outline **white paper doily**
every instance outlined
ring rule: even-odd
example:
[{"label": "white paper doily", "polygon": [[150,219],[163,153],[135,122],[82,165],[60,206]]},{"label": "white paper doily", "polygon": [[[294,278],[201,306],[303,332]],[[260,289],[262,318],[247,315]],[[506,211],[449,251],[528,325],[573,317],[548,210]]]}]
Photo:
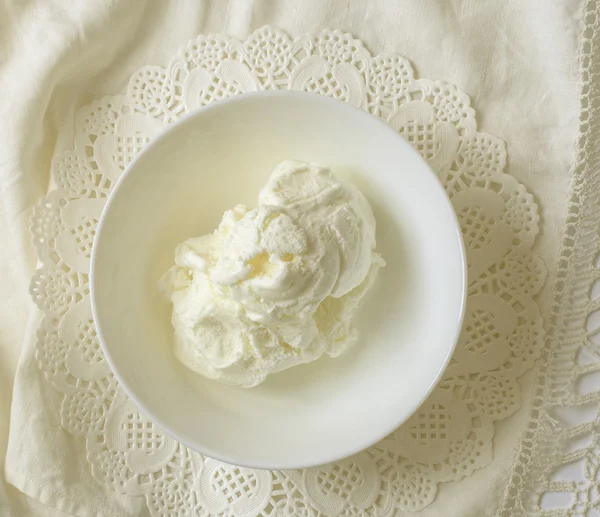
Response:
[{"label": "white paper doily", "polygon": [[[534,298],[545,282],[545,267],[531,249],[538,232],[538,213],[534,198],[512,177],[504,172],[506,153],[502,140],[476,131],[475,114],[466,95],[448,83],[415,78],[410,63],[396,54],[371,55],[358,40],[338,31],[325,31],[293,40],[280,31],[265,26],[242,41],[219,35],[197,37],[178,53],[166,67],[146,66],[134,73],[124,95],[106,97],[78,110],[73,149],[55,157],[52,171],[58,186],[35,209],[32,230],[41,265],[31,282],[31,294],[45,316],[39,332],[36,357],[54,387],[64,395],[60,411],[63,428],[86,439],[88,459],[95,477],[121,493],[144,496],[152,515],[226,515],[240,517],[275,515],[392,515],[397,509],[416,511],[434,501],[438,483],[460,479],[491,462],[494,422],[511,416],[521,405],[517,378],[532,366],[543,344],[542,320]],[[123,394],[102,355],[94,329],[89,300],[88,269],[91,248],[98,219],[111,188],[130,160],[162,129],[191,110],[231,95],[257,90],[285,88],[316,92],[350,102],[389,122],[427,159],[442,181],[461,222],[469,263],[469,292],[466,321],[457,351],[439,387],[409,422],[373,448],[336,464],[300,471],[261,471],[231,466],[196,454],[166,435],[145,418]]]}]

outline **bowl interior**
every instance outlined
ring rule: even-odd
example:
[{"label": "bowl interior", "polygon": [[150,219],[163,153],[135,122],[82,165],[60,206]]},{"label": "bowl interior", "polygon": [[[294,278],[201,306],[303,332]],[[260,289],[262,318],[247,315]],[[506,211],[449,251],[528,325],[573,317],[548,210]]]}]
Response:
[{"label": "bowl interior", "polygon": [[[94,246],[92,265],[92,301],[96,323],[105,355],[123,387],[138,406],[165,431],[194,449],[223,461],[261,468],[295,468],[331,462],[365,448],[392,431],[418,408],[445,367],[460,330],[464,301],[465,272],[461,238],[452,208],[436,178],[421,157],[392,130],[376,118],[342,103],[316,95],[282,92],[241,96],[215,104],[184,119],[147,147],[128,169],[115,188],[101,221]],[[370,200],[377,220],[377,247],[388,264],[380,273],[375,287],[362,304],[358,322],[361,337],[354,347],[338,359],[323,359],[276,374],[251,390],[228,386],[195,375],[179,363],[172,352],[171,307],[159,297],[157,279],[172,265],[175,246],[185,239],[214,231],[224,210],[242,202],[255,207],[258,194],[273,168],[282,160],[291,158],[329,165],[337,176],[354,182]]]}]

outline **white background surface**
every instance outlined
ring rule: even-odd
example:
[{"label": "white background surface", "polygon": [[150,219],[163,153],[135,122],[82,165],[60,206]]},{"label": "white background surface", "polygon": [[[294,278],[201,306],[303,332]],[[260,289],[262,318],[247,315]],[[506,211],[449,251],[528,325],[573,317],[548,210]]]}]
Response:
[{"label": "white background surface", "polygon": [[[102,488],[82,488],[90,479],[83,456],[67,470],[62,470],[44,453],[67,439],[55,414],[46,413],[43,408],[56,405],[56,395],[38,374],[32,347],[38,316],[25,292],[36,264],[28,230],[32,207],[49,186],[49,166],[52,154],[69,146],[69,129],[75,108],[105,94],[122,90],[129,75],[143,64],[164,64],[184,42],[202,32],[224,32],[240,37],[268,22],[294,35],[324,27],[343,28],[362,40],[373,51],[394,50],[412,61],[419,76],[447,79],[467,92],[480,116],[480,127],[508,142],[509,170],[537,196],[542,208],[543,222],[539,250],[547,265],[552,268],[569,179],[568,173],[577,123],[577,62],[580,1],[517,1],[510,3],[491,1],[357,2],[275,2],[247,1],[211,2],[85,2],[69,5],[43,0],[6,0],[0,7],[0,114],[4,123],[0,126],[0,289],[0,461],[7,441],[11,400],[14,411],[28,412],[27,426],[11,429],[11,444],[19,450],[39,435],[47,440],[39,445],[38,465],[30,474],[48,473],[43,483],[50,492],[54,481],[59,483],[61,491],[90,511],[100,510],[116,515],[135,515],[142,509],[136,501],[107,502]],[[438,509],[446,508],[445,515],[492,515],[513,456],[513,445],[527,415],[523,412],[500,426],[496,440],[496,462],[462,483],[461,497],[456,498],[456,487],[444,486],[438,495]],[[25,500],[6,484],[0,484],[15,505]],[[18,358],[21,381],[12,389]],[[433,507],[422,515],[437,515]],[[542,305],[547,306],[547,295],[542,295]]]}]

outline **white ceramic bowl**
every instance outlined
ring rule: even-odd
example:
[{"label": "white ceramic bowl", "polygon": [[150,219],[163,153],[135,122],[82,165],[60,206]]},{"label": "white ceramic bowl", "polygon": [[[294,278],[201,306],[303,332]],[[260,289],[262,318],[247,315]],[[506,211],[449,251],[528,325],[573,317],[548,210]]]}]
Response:
[{"label": "white ceramic bowl", "polygon": [[[464,309],[466,285],[465,258],[458,223],[445,192],[423,158],[393,130],[375,117],[341,102],[313,94],[285,91],[242,95],[210,105],[176,123],[144,149],[119,180],[104,211],[94,243],[91,272],[92,307],[103,352],[123,388],[143,412],[170,435],[199,452],[233,464],[270,469],[300,468],[331,462],[356,453],[383,438],[411,416],[433,388],[449,360],[460,331]],[[255,207],[258,193],[277,163],[290,158],[329,165],[339,177],[355,182],[371,202],[377,221],[377,248],[387,262],[370,296],[364,301],[358,323],[361,337],[352,349],[337,359],[326,358],[273,375],[256,388],[246,389],[224,385],[193,373],[177,362],[172,350],[171,307],[161,299],[157,290],[158,278],[172,265],[175,246],[185,239],[213,231],[225,210],[240,202]]]}]

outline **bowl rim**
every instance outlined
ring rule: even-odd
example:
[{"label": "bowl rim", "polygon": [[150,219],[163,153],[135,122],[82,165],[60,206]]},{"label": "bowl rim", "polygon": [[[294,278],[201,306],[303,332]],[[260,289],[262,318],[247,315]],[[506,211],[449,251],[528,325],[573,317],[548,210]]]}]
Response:
[{"label": "bowl rim", "polygon": [[[323,465],[342,460],[366,450],[382,440],[411,418],[433,392],[447,368],[457,346],[465,319],[468,282],[468,267],[464,242],[459,221],[450,199],[437,175],[422,156],[396,131],[383,120],[363,109],[342,101],[316,93],[290,90],[247,92],[217,101],[191,111],[178,120],[168,125],[141,150],[127,166],[112,188],[98,223],[92,247],[89,271],[90,301],[96,332],[102,351],[110,369],[127,395],[147,418],[172,438],[193,450],[210,458],[240,467],[273,470],[304,469]],[[96,284],[98,280],[96,273],[97,251],[101,244],[105,219],[120,187],[139,161],[150,151],[168,138],[172,132],[196,118],[229,105],[269,97],[286,97],[308,99],[312,101],[335,105],[374,122],[387,132],[404,143],[407,151],[414,153],[434,179],[434,184],[449,209],[451,220],[459,246],[461,272],[463,278],[460,295],[460,303],[457,323],[445,357],[439,369],[427,388],[420,397],[414,399],[406,416],[393,421],[391,425],[380,431],[367,440],[362,441],[342,454],[336,454],[308,462],[297,462],[293,464],[277,463],[248,462],[217,452],[212,451],[200,444],[179,436],[178,432],[167,422],[155,414],[151,407],[142,400],[131,387],[111,355],[104,338],[96,303]]]}]

